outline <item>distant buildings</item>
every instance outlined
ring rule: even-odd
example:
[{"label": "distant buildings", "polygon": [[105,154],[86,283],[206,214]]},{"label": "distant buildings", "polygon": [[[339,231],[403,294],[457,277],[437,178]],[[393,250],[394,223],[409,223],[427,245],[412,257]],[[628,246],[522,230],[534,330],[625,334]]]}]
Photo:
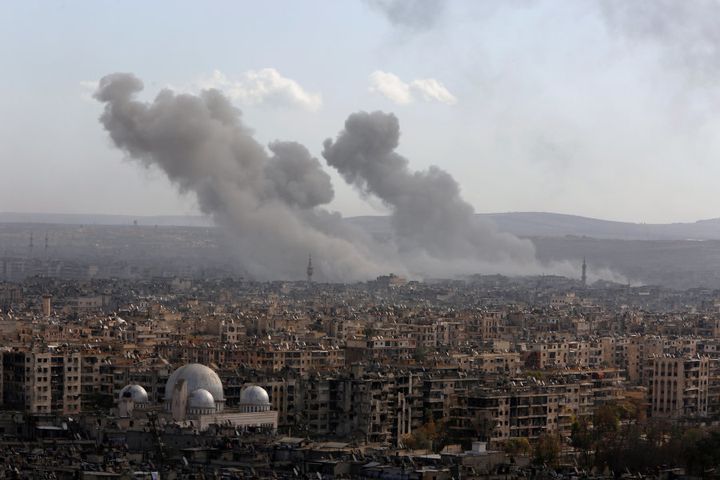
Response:
[{"label": "distant buildings", "polygon": [[[592,432],[595,415],[603,407],[636,415],[625,424],[659,418],[685,426],[720,421],[720,293],[712,291],[671,292],[647,287],[583,286],[576,280],[553,277],[518,278],[478,277],[466,282],[409,282],[389,275],[375,281],[351,285],[314,284],[310,289],[305,282],[256,282],[178,277],[69,281],[40,277],[0,285],[0,360],[0,428],[17,436],[67,435],[84,435],[103,445],[130,445],[155,463],[171,458],[164,448],[195,462],[246,462],[253,454],[248,443],[265,453],[252,468],[303,460],[302,468],[346,472],[362,467],[358,451],[384,451],[398,456],[413,455],[410,448],[423,448],[434,473],[457,475],[462,466],[503,458],[509,445],[534,445],[549,435],[559,439],[564,451],[573,453],[572,437],[581,423]],[[406,472],[403,467],[384,460],[371,474]],[[305,447],[316,449],[323,461],[316,465]],[[221,460],[202,448],[225,452]],[[331,450],[338,456],[333,464],[325,453]],[[487,450],[472,447],[479,441],[486,442]]]}]

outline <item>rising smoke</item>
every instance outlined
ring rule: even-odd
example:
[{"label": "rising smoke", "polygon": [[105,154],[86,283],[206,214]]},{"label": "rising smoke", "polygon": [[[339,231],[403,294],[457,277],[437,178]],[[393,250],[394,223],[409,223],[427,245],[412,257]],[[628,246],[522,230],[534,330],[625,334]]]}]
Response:
[{"label": "rising smoke", "polygon": [[329,176],[303,146],[288,142],[272,142],[269,155],[240,120],[240,112],[217,90],[207,90],[198,95],[176,94],[169,90],[162,90],[152,103],[143,103],[133,97],[144,88],[142,82],[132,74],[116,73],[103,78],[94,97],[106,105],[100,120],[117,147],[125,151],[131,159],[161,169],[180,190],[194,194],[202,211],[212,216],[217,224],[231,232],[241,264],[252,277],[264,279],[297,278],[308,252],[323,252],[317,256],[322,277],[327,280],[367,279],[391,267],[402,268],[383,257],[385,249],[370,245],[370,239],[342,224],[338,216],[317,207],[333,199],[333,191]]},{"label": "rising smoke", "polygon": [[336,141],[325,140],[323,156],[344,178],[364,194],[377,196],[392,210],[391,221],[401,253],[422,251],[439,260],[479,261],[490,264],[530,265],[534,262],[535,254],[532,242],[497,232],[492,225],[478,220],[472,207],[461,198],[458,182],[446,172],[434,166],[425,171],[411,172],[408,166],[408,160],[395,152],[399,142],[400,129],[398,120],[393,114],[360,112],[350,115]]},{"label": "rising smoke", "polygon": [[471,206],[461,198],[459,185],[448,173],[436,167],[415,173],[409,169],[408,160],[396,153],[400,131],[396,116],[380,112],[352,114],[336,141],[326,140],[322,156],[350,183],[366,195],[376,196],[390,208],[394,239],[381,242],[344,221],[341,216],[322,207],[333,199],[333,188],[328,174],[304,146],[293,142],[272,142],[265,150],[241,121],[240,113],[220,91],[208,90],[198,95],[178,94],[166,89],[147,104],[134,98],[144,85],[133,74],[115,73],[103,78],[94,97],[106,105],[100,119],[115,145],[143,166],[160,168],[181,192],[194,194],[202,211],[231,234],[239,262],[251,277],[262,279],[295,279],[301,277],[307,253],[315,253],[318,278],[329,281],[363,280],[391,271],[418,277],[481,273],[537,274],[550,272],[572,274],[576,269],[568,263],[545,268],[536,261],[533,243],[496,231],[493,225],[478,221]]}]

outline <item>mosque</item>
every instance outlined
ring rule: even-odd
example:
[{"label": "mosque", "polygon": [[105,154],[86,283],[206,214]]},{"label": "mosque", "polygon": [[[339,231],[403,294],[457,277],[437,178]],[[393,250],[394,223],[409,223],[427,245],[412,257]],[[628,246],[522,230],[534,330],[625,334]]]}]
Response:
[{"label": "mosque", "polygon": [[[278,412],[272,409],[267,391],[261,387],[253,385],[245,387],[241,392],[239,409],[226,408],[222,382],[216,372],[204,365],[195,363],[182,366],[174,371],[168,379],[165,387],[164,416],[168,422],[173,422],[182,426],[190,426],[202,431],[212,424],[221,425],[232,425],[243,429],[258,428],[277,431]],[[133,417],[135,411],[141,412],[153,409],[149,402],[147,392],[142,386],[133,384],[125,387],[120,391],[118,401],[118,411],[121,418]]]}]

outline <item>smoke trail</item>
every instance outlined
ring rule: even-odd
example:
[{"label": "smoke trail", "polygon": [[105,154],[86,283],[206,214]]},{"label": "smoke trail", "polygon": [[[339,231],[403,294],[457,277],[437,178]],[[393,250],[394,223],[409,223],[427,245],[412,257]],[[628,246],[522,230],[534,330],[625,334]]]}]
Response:
[{"label": "smoke trail", "polygon": [[319,277],[335,281],[369,278],[393,268],[402,272],[402,267],[385,258],[387,249],[372,242],[368,236],[341,224],[340,217],[318,208],[333,199],[333,191],[329,176],[303,146],[290,142],[275,142],[270,145],[271,157],[240,121],[240,114],[219,91],[207,90],[198,95],[176,94],[169,90],[162,90],[151,104],[138,101],[133,96],[144,88],[142,82],[132,74],[116,73],[103,78],[94,97],[106,105],[100,119],[116,146],[143,165],[159,167],[182,192],[192,192],[197,198],[200,209],[233,233],[241,263],[251,275],[264,279],[301,278],[308,252],[318,252]]},{"label": "smoke trail", "polygon": [[525,270],[538,268],[532,243],[514,236],[497,232],[493,225],[480,221],[475,217],[473,208],[461,198],[459,185],[448,173],[434,166],[425,171],[413,172],[408,168],[408,160],[395,152],[399,139],[399,122],[394,115],[381,112],[361,112],[350,115],[336,141],[326,140],[322,154],[329,165],[337,169],[347,182],[358,188],[362,193],[375,195],[392,209],[391,221],[401,253],[420,253],[426,262],[435,259],[461,268],[463,264],[476,268],[472,261],[495,266],[494,270]]}]

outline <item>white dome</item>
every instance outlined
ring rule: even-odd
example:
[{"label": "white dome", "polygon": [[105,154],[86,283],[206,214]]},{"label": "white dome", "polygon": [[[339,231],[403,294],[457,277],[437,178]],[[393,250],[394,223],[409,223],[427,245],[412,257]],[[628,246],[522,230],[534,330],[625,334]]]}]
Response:
[{"label": "white dome", "polygon": [[148,403],[148,395],[146,391],[143,387],[139,385],[132,384],[126,386],[120,391],[119,396],[119,400],[123,401],[123,398],[131,398],[134,403],[139,404],[144,404]]},{"label": "white dome", "polygon": [[188,404],[191,409],[215,409],[215,401],[211,393],[204,389],[197,389],[192,391],[189,397]]},{"label": "white dome", "polygon": [[183,366],[174,371],[170,376],[165,387],[165,400],[169,402],[172,398],[172,393],[177,382],[181,380],[185,380],[187,384],[187,391],[192,392],[199,389],[203,389],[211,394],[215,402],[224,402],[224,396],[222,383],[219,377],[213,370],[206,366],[196,363]]},{"label": "white dome", "polygon": [[261,387],[253,385],[247,387],[241,392],[240,401],[240,405],[268,406],[270,405],[269,396],[266,390]]}]

